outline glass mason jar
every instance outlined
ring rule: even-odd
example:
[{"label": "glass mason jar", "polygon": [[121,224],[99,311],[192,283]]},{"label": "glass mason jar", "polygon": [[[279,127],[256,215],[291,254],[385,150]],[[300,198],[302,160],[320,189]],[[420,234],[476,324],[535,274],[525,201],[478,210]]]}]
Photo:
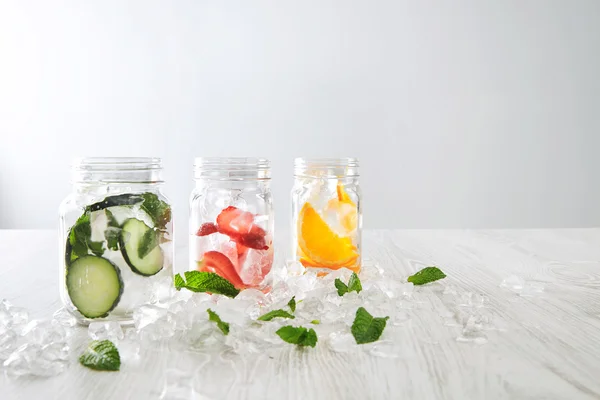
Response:
[{"label": "glass mason jar", "polygon": [[307,268],[317,268],[319,273],[344,267],[359,272],[361,264],[361,254],[362,208],[358,169],[358,160],[354,158],[332,158],[316,159],[296,158],[295,163],[295,182],[292,192],[292,217],[293,257]]},{"label": "glass mason jar", "polygon": [[265,278],[272,268],[274,253],[273,245],[274,219],[270,184],[271,174],[269,161],[261,158],[196,158],[194,168],[195,188],[190,195],[190,259],[189,270],[215,272],[231,282],[236,288],[252,288],[265,289],[268,285]]},{"label": "glass mason jar", "polygon": [[83,158],[75,161],[72,167],[73,192],[60,205],[60,289],[62,302],[68,311],[76,317],[79,323],[86,324],[98,320],[110,320],[125,324],[131,323],[133,309],[152,300],[154,289],[159,282],[172,281],[172,264],[173,256],[171,207],[159,188],[163,182],[161,176],[162,167],[160,158]]}]

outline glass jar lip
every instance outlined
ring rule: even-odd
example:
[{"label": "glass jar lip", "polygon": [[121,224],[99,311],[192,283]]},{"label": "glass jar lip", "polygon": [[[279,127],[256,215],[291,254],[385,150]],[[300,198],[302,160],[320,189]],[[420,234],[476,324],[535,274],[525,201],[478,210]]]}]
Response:
[{"label": "glass jar lip", "polygon": [[73,159],[72,166],[73,170],[78,171],[138,171],[162,169],[162,162],[161,158],[155,157],[81,157]]},{"label": "glass jar lip", "polygon": [[358,158],[352,157],[343,157],[339,158],[327,157],[299,157],[294,159],[294,165],[297,167],[340,167],[353,167],[355,168],[359,166],[359,162]]},{"label": "glass jar lip", "polygon": [[72,163],[72,176],[71,180],[72,184],[85,185],[124,184],[159,184],[163,183],[162,176],[162,162],[161,158],[155,157],[83,157],[79,158],[75,158]]},{"label": "glass jar lip", "polygon": [[268,159],[259,157],[196,157],[194,161],[194,169],[219,170],[229,170],[233,169],[242,170],[265,170],[270,168],[270,162]]}]

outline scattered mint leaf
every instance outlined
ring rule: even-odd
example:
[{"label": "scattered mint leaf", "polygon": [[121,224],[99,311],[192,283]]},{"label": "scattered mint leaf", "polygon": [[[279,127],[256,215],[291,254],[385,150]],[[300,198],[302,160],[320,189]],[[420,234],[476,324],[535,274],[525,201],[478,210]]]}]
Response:
[{"label": "scattered mint leaf", "polygon": [[178,273],[175,277],[175,286],[178,291],[184,288],[194,292],[207,292],[215,294],[220,294],[234,298],[240,291],[233,286],[230,282],[217,274],[212,272],[187,271],[184,273],[185,281]]},{"label": "scattered mint leaf", "polygon": [[207,308],[207,312],[209,316],[209,320],[215,322],[220,330],[222,331],[224,335],[228,335],[229,331],[229,323],[222,321],[220,317],[212,310]]},{"label": "scattered mint leaf", "polygon": [[174,277],[174,285],[175,287],[178,291],[185,287],[185,282],[183,278],[182,278],[180,274],[176,274]]},{"label": "scattered mint leaf", "polygon": [[316,325],[320,324],[320,320],[312,320],[311,323],[312,324]]},{"label": "scattered mint leaf", "polygon": [[313,329],[309,329],[302,327],[294,327],[289,325],[283,327],[276,331],[276,333],[280,338],[286,342],[298,345],[299,346],[309,346],[314,348],[318,340],[316,333]]},{"label": "scattered mint leaf", "polygon": [[143,199],[143,203],[141,204],[141,208],[151,217],[154,222],[156,227],[160,230],[164,230],[171,219],[171,209],[169,205],[165,202],[163,200],[159,199],[157,195],[153,193],[146,192],[141,195]]},{"label": "scattered mint leaf", "polygon": [[341,296],[349,292],[356,291],[354,292],[360,293],[362,290],[362,286],[359,278],[357,274],[353,272],[351,276],[347,285],[338,278],[335,279],[334,284],[338,291],[338,295]]},{"label": "scattered mint leaf", "polygon": [[101,341],[92,341],[84,353],[80,356],[79,360],[81,364],[91,369],[105,371],[119,371],[121,362],[118,350],[112,342],[108,340],[103,340]]},{"label": "scattered mint leaf", "polygon": [[408,282],[412,282],[415,285],[421,285],[445,278],[447,276],[438,268],[434,266],[432,267],[428,267],[424,268],[413,275],[408,277]]},{"label": "scattered mint leaf", "polygon": [[351,328],[351,332],[354,337],[357,344],[361,344],[370,343],[378,340],[386,326],[386,322],[390,317],[374,318],[364,307],[359,307],[356,313],[355,319]]},{"label": "scattered mint leaf", "polygon": [[336,289],[337,287],[338,294],[340,297],[347,293],[348,291],[348,286],[344,283],[338,278],[336,278],[334,282]]},{"label": "scattered mint leaf", "polygon": [[295,296],[293,296],[287,304],[292,312],[295,312],[296,306]]},{"label": "scattered mint leaf", "polygon": [[354,291],[358,293],[360,293],[361,290],[362,292],[362,287],[361,282],[357,274],[353,272],[349,280],[348,285],[348,292],[350,292]]},{"label": "scattered mint leaf", "polygon": [[120,228],[120,225],[116,219],[113,214],[109,209],[105,209],[105,213],[107,217],[107,226],[109,227]]},{"label": "scattered mint leaf", "polygon": [[286,318],[293,319],[296,317],[295,316],[282,309],[278,309],[266,313],[258,318],[258,320],[265,321],[270,321],[275,318]]},{"label": "scattered mint leaf", "polygon": [[138,251],[138,256],[141,260],[148,255],[159,243],[159,238],[160,232],[153,229],[148,229],[144,234],[141,239],[139,244]]}]

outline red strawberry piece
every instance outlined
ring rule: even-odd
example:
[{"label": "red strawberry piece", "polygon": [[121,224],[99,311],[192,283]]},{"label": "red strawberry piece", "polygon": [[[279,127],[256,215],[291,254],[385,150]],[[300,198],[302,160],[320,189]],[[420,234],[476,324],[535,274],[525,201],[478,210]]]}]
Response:
[{"label": "red strawberry piece", "polygon": [[217,218],[217,227],[219,232],[227,235],[232,239],[243,246],[259,250],[264,250],[268,249],[265,240],[266,231],[254,223],[254,217],[252,213],[241,210],[233,206],[229,206],[222,211]]},{"label": "red strawberry piece", "polygon": [[245,286],[240,277],[235,269],[233,264],[229,258],[221,252],[215,251],[209,251],[204,254],[202,260],[198,262],[198,271],[212,272],[216,273],[230,282],[238,289],[244,288]]},{"label": "red strawberry piece", "polygon": [[217,225],[213,223],[208,222],[210,223],[205,223],[201,225],[196,234],[196,236],[206,236],[218,232]]}]

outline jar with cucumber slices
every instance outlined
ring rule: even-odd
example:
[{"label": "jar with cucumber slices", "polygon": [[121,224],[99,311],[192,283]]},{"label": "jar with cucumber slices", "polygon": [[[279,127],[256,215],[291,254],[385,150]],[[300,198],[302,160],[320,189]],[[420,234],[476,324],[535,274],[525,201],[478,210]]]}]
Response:
[{"label": "jar with cucumber slices", "polygon": [[62,203],[60,209],[60,276],[61,298],[65,306],[77,319],[80,324],[87,324],[96,320],[114,320],[126,324],[132,322],[132,312],[136,307],[152,301],[159,286],[168,285],[172,277],[172,264],[173,256],[172,233],[173,228],[171,208],[160,189],[163,182],[161,160],[157,158],[87,158],[76,160],[73,166],[73,191]]}]

